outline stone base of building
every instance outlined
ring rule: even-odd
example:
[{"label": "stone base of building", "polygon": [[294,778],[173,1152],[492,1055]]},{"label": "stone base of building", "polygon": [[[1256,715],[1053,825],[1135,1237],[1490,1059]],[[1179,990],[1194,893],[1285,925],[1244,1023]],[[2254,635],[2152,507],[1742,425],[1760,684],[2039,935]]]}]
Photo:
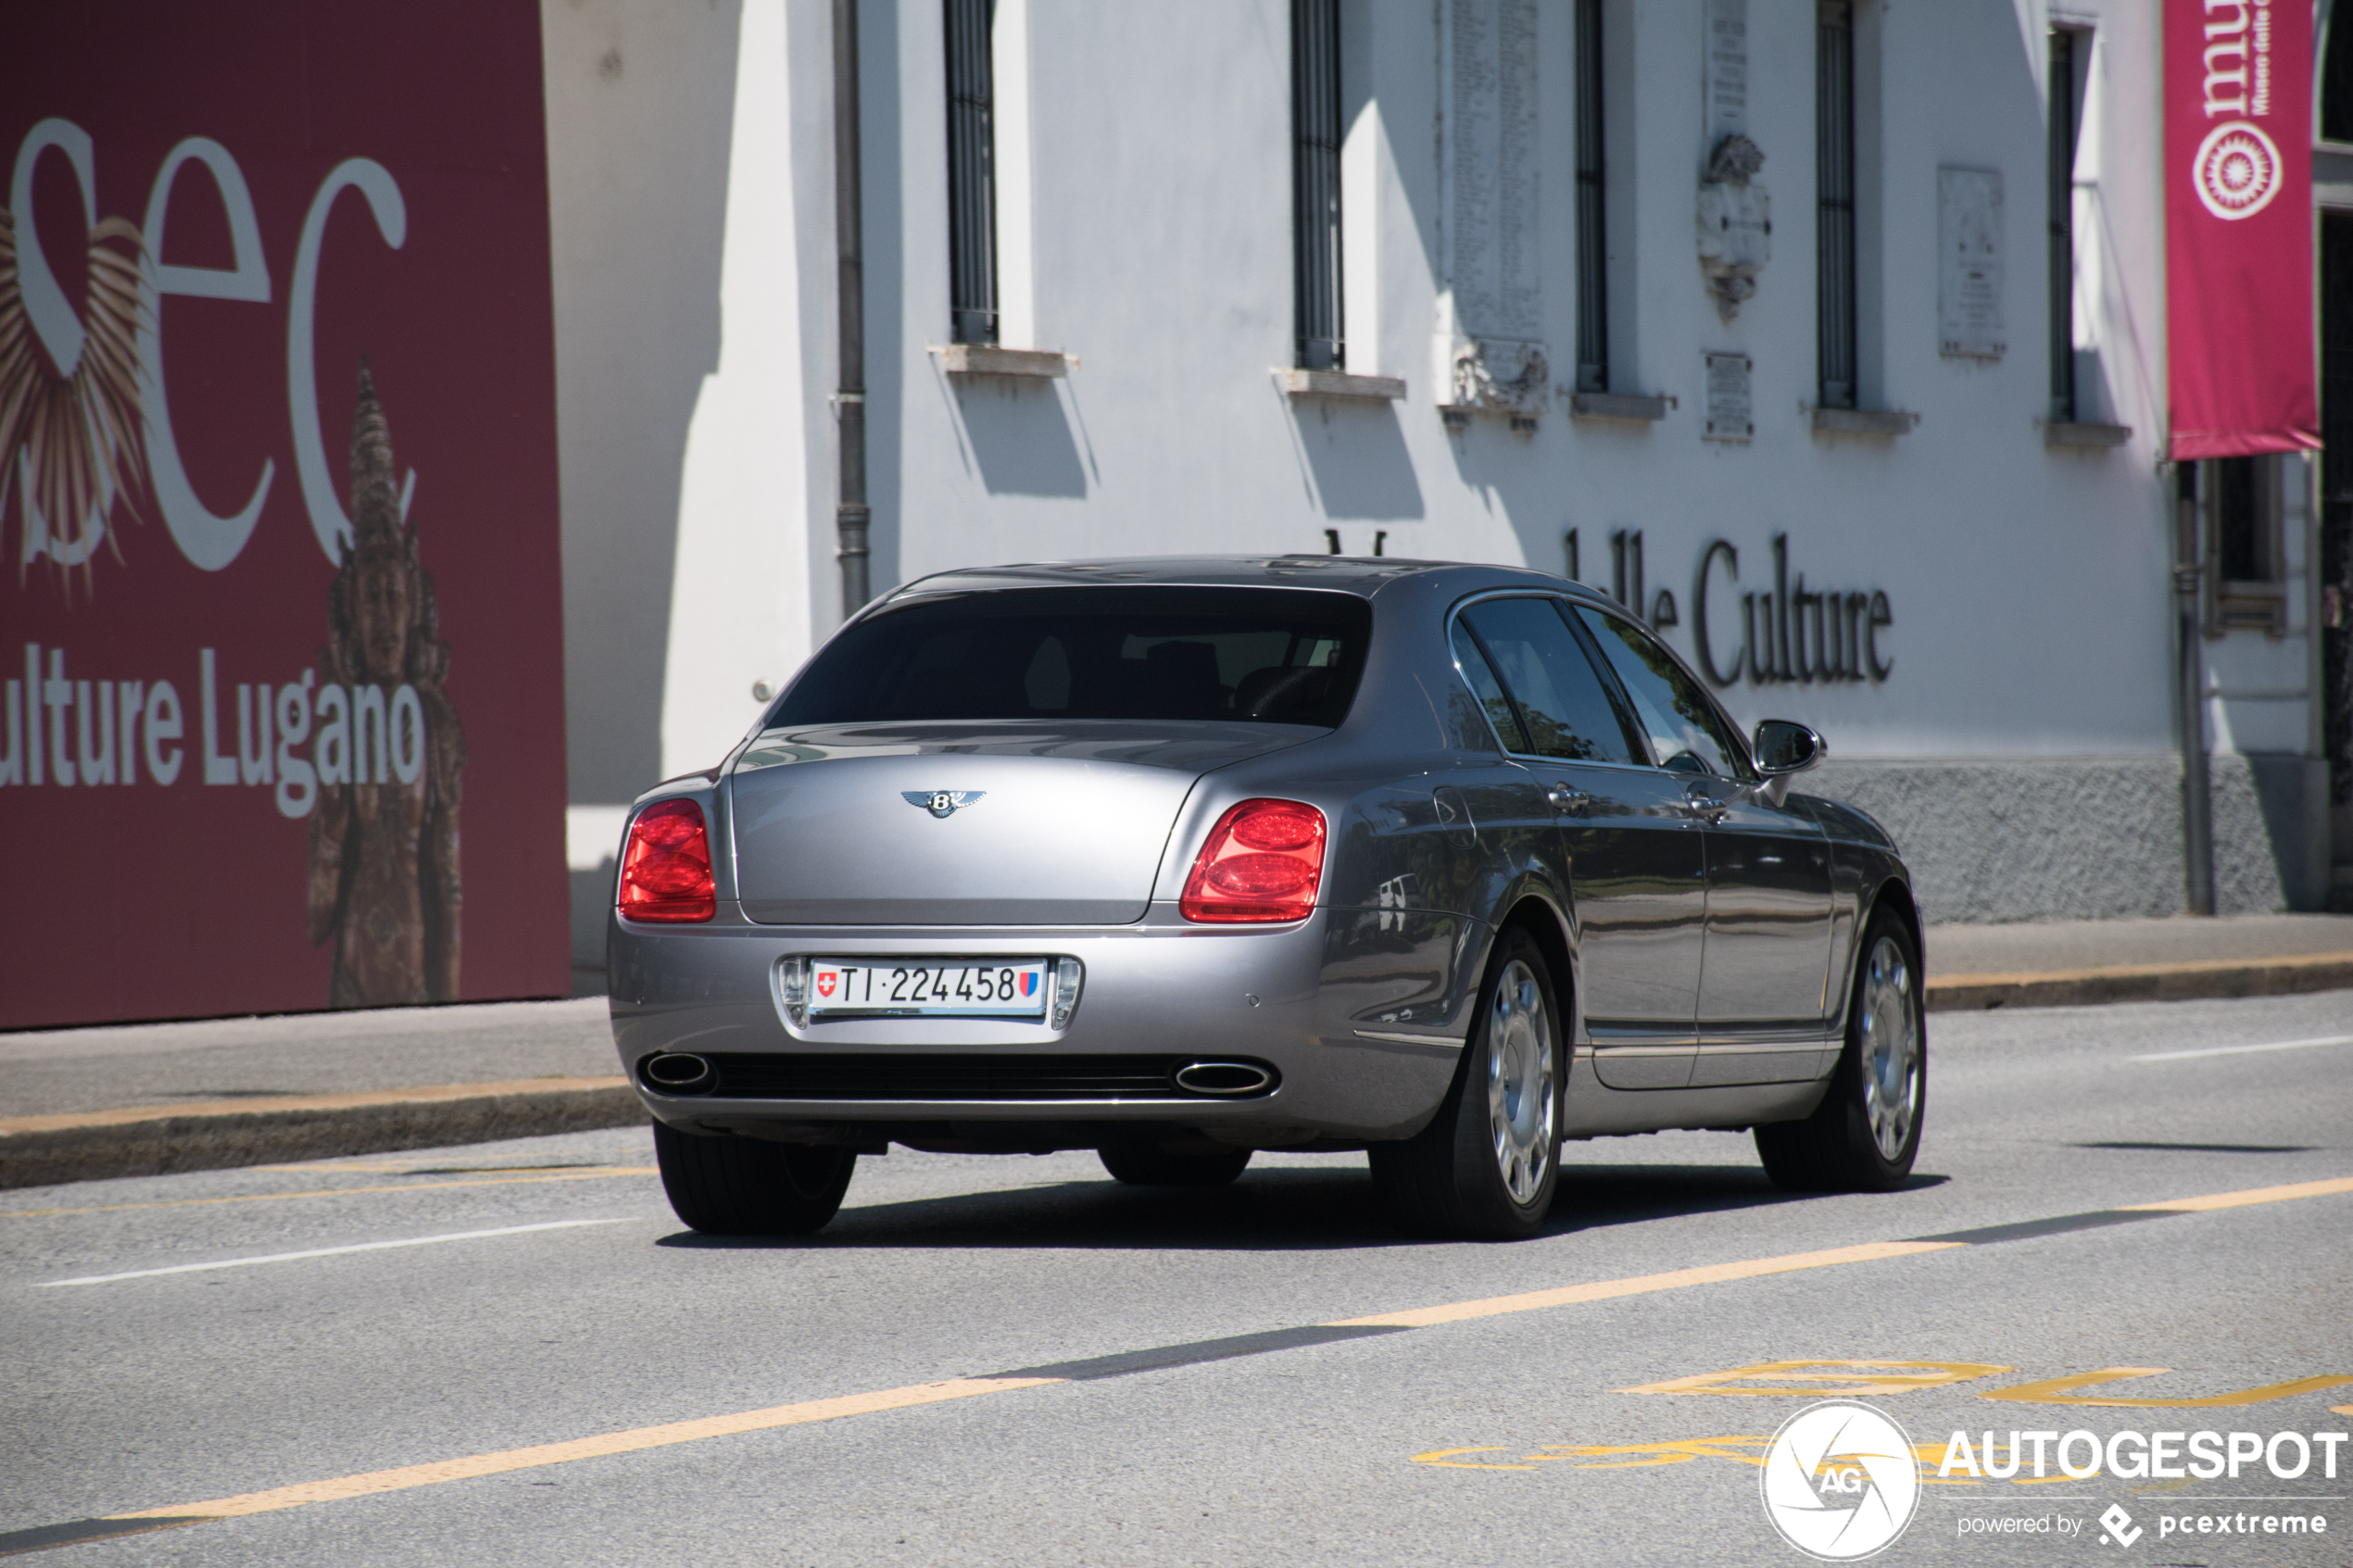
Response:
[{"label": "stone base of building", "polygon": [[[2171,916],[2186,909],[2179,758],[2161,756],[1964,759],[1832,759],[1804,779],[1801,788],[1847,801],[1872,815],[1894,834],[1914,872],[1924,913],[1931,922],[1984,922]],[[2296,755],[2225,753],[2212,760],[2216,907],[2223,914],[2322,909],[2329,897],[2330,853],[2326,762]]]}]

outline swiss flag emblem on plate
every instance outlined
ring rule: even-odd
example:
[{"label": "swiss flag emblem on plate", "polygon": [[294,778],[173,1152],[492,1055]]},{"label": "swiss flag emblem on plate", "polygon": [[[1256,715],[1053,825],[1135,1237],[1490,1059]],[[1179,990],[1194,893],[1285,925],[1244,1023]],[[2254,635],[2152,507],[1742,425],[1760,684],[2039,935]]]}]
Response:
[{"label": "swiss flag emblem on plate", "polygon": [[837,977],[834,972],[821,972],[816,978],[816,988],[820,996],[830,998],[836,990]]}]

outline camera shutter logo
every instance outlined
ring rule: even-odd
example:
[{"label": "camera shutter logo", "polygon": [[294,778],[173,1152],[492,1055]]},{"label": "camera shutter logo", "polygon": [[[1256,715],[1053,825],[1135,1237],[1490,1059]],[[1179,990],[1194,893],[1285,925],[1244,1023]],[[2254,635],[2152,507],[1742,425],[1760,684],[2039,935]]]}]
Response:
[{"label": "camera shutter logo", "polygon": [[1869,1406],[1828,1400],[1806,1408],[1782,1425],[1769,1445],[1761,1476],[1762,1498],[1768,1518],[1789,1544],[1819,1561],[1850,1562],[1871,1556],[1897,1539],[1912,1520],[1921,1489],[1909,1437],[1893,1421]]},{"label": "camera shutter logo", "polygon": [[2234,120],[2217,127],[2201,141],[2191,165],[2192,180],[2201,203],[2215,218],[2233,221],[2250,217],[2267,207],[2282,183],[2280,151],[2265,132],[2248,121]]}]

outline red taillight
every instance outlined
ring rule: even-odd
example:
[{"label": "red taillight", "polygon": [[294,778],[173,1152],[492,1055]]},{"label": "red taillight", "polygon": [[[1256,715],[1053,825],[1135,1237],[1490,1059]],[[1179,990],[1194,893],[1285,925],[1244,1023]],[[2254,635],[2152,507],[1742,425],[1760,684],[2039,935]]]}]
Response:
[{"label": "red taillight", "polygon": [[1323,864],[1327,825],[1323,814],[1312,805],[1261,797],[1238,804],[1221,817],[1194,864],[1180,900],[1181,913],[1191,922],[1229,923],[1290,922],[1305,918],[1315,907]]},{"label": "red taillight", "polygon": [[674,799],[655,804],[639,814],[632,827],[620,871],[618,910],[626,919],[641,922],[690,922],[712,921],[717,910],[709,840],[701,809],[693,800]]}]

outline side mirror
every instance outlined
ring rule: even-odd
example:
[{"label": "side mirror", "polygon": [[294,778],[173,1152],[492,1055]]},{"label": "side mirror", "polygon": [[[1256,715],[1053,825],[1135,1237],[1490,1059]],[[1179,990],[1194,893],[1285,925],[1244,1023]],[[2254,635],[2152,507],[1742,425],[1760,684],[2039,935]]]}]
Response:
[{"label": "side mirror", "polygon": [[1753,758],[1757,770],[1769,778],[1797,773],[1817,765],[1827,753],[1827,746],[1818,733],[1806,725],[1789,721],[1765,720],[1756,726],[1753,743]]},{"label": "side mirror", "polygon": [[1753,759],[1767,782],[1759,793],[1772,805],[1778,808],[1786,797],[1791,777],[1818,764],[1827,754],[1827,745],[1811,727],[1789,721],[1765,720],[1756,726],[1753,740]]}]

